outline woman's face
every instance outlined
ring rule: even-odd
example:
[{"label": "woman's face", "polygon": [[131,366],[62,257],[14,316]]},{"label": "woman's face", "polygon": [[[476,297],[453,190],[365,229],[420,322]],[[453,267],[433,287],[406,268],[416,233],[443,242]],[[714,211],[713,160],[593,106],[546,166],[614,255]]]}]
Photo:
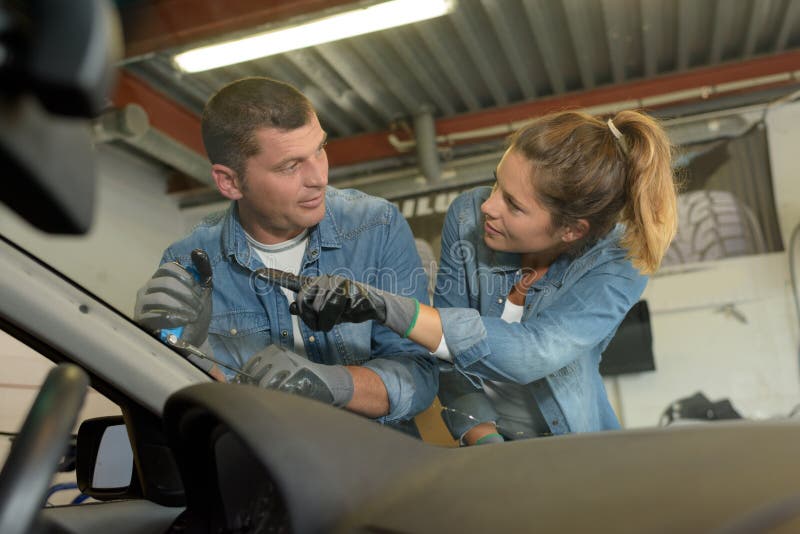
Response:
[{"label": "woman's face", "polygon": [[484,240],[488,247],[497,251],[520,253],[538,253],[555,254],[566,248],[563,239],[564,230],[552,228],[551,215],[536,200],[531,179],[532,163],[519,153],[510,149],[504,155],[496,171],[496,182],[491,195],[480,207],[485,218],[484,231]]}]

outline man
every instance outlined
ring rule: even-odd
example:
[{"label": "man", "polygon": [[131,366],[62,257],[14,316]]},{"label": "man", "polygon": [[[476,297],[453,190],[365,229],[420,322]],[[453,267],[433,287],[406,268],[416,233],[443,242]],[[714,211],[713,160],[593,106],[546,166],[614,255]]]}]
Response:
[{"label": "man", "polygon": [[[437,365],[427,351],[373,321],[338,326],[329,332],[314,332],[288,310],[295,294],[257,276],[257,270],[266,266],[309,276],[334,272],[427,301],[426,281],[408,224],[392,204],[356,191],[328,188],[328,163],[325,151],[326,137],[310,101],[290,85],[265,78],[243,78],[224,87],[208,101],[202,119],[203,141],[212,165],[212,175],[221,194],[233,201],[227,212],[206,219],[190,235],[166,249],[160,268],[138,295],[136,319],[152,331],[183,326],[182,339],[213,353],[213,358],[225,364],[226,379],[236,378],[235,369],[244,369],[245,380],[310,396],[384,422],[407,420],[423,410],[432,402],[438,383]],[[193,249],[205,250],[211,272],[210,281],[190,274]],[[209,323],[207,341],[203,329],[204,315]]]}]

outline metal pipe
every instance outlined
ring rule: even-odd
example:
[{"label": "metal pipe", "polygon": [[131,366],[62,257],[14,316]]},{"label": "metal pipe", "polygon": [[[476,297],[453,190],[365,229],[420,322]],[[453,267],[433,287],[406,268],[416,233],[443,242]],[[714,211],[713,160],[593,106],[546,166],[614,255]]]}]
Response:
[{"label": "metal pipe", "polygon": [[[631,100],[580,108],[583,111],[592,115],[598,115],[615,113],[621,110],[647,108],[654,106],[664,106],[674,103],[699,98],[707,99],[712,96],[724,97],[725,93],[777,83],[795,81],[800,81],[800,70],[745,80],[701,87]],[[532,118],[446,134],[437,136],[436,141],[440,144],[451,145],[468,140],[500,136],[512,133],[536,119]],[[402,140],[394,134],[389,134],[388,141],[400,153],[407,152],[413,149],[417,143],[417,139]],[[688,116],[680,119],[668,119],[667,124],[671,121],[694,121],[698,119],[693,116]],[[726,115],[737,112],[737,108],[732,110],[724,110],[712,112]],[[699,106],[707,106],[710,101],[704,100]],[[735,96],[735,98],[748,98],[749,94]],[[766,104],[756,104],[756,108],[762,109]],[[774,91],[785,91],[781,86]],[[652,113],[658,117],[657,111]],[[689,113],[683,112],[683,116]]]},{"label": "metal pipe", "polygon": [[179,171],[208,185],[215,186],[210,170],[210,164],[206,158],[167,135],[151,127],[147,113],[142,107],[136,104],[129,104],[123,107],[106,112],[93,122],[92,129],[94,143],[104,143],[114,141],[122,141],[156,160],[166,164]]},{"label": "metal pipe", "polygon": [[423,108],[413,116],[413,120],[416,143],[416,149],[418,161],[418,165],[422,173],[427,179],[429,183],[438,183],[441,177],[441,167],[437,147],[437,143],[434,119],[431,110]]},{"label": "metal pipe", "polygon": [[211,166],[208,160],[204,157],[168,136],[155,129],[150,129],[147,133],[139,138],[124,140],[129,144],[150,156],[168,165],[184,174],[212,187],[217,187],[211,175]]},{"label": "metal pipe", "polygon": [[146,110],[137,104],[128,104],[121,108],[117,108],[107,111],[93,121],[92,126],[93,139],[95,143],[102,143],[120,139],[130,139],[140,137],[150,129],[149,119]]}]

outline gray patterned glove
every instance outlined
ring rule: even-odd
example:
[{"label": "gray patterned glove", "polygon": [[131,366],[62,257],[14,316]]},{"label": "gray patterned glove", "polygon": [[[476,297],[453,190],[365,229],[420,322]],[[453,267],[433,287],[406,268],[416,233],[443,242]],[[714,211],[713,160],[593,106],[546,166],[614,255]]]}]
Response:
[{"label": "gray patterned glove", "polygon": [[251,357],[242,370],[243,374],[238,381],[242,383],[252,384],[267,389],[273,389],[310,398],[339,407],[347,405],[352,398],[354,391],[353,379],[349,371],[340,365],[327,365],[314,363],[288,350],[275,345],[270,346]]},{"label": "gray patterned glove", "polygon": [[[138,292],[134,313],[134,320],[144,328],[157,335],[167,332],[175,333],[179,340],[199,349],[212,357],[210,346],[207,342],[208,331],[212,310],[212,279],[210,263],[205,252],[199,249],[192,252],[193,272],[176,262],[166,263],[159,267],[152,277]],[[210,361],[191,355],[190,359],[206,371],[214,364]]]}]

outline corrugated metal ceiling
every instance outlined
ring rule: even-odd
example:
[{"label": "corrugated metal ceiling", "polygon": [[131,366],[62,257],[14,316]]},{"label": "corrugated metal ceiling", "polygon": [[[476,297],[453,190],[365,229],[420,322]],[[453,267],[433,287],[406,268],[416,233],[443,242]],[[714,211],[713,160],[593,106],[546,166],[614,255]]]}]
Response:
[{"label": "corrugated metal ceiling", "polygon": [[225,83],[244,76],[261,75],[286,80],[299,88],[312,100],[331,138],[390,129],[421,110],[430,109],[438,119],[554,96],[783,52],[800,46],[800,0],[459,0],[452,14],[432,20],[197,74],[181,74],[170,61],[175,50],[163,50],[128,62],[125,68],[198,114],[207,98]]},{"label": "corrugated metal ceiling", "polygon": [[[753,103],[756,98],[776,98],[800,87],[800,0],[457,0],[454,12],[436,19],[195,74],[180,73],[171,60],[177,52],[353,7],[375,4],[376,0],[235,0],[125,0],[136,9],[121,9],[129,52],[122,84],[114,104],[143,103],[156,130],[167,135],[150,139],[159,150],[144,151],[194,179],[208,183],[207,163],[199,136],[199,115],[207,99],[224,84],[244,76],[268,76],[291,82],[311,99],[329,136],[328,154],[333,182],[394,170],[423,174],[435,183],[439,171],[426,172],[423,162],[440,159],[444,162],[501,151],[503,136],[532,116],[563,107],[581,107],[597,113],[641,106],[667,117],[717,108]],[[435,119],[436,144],[425,158],[414,153],[414,115],[429,111]],[[192,187],[190,183],[174,186],[173,191]]]}]

